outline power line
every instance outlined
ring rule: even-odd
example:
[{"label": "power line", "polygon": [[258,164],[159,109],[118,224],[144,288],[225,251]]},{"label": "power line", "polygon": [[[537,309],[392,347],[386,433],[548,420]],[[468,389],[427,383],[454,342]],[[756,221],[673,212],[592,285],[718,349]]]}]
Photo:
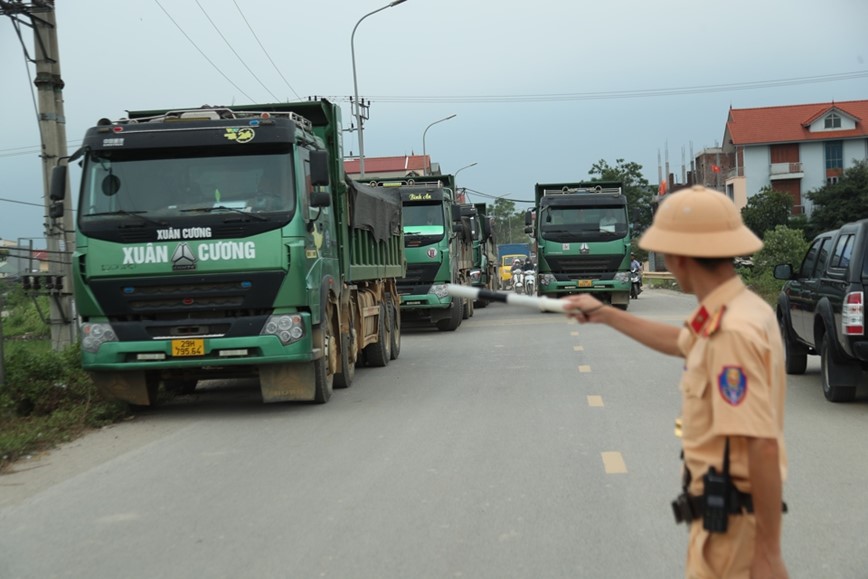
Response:
[{"label": "power line", "polygon": [[230,43],[223,33],[220,30],[205,9],[198,0],[195,0],[197,5],[211,24],[211,25],[241,63],[259,83],[265,91],[269,93],[275,101],[280,100],[265,85],[246,63]]},{"label": "power line", "polygon": [[250,31],[269,61],[287,86],[298,99],[302,101],[302,98],[289,83],[275,63],[255,32],[236,1],[232,0],[242,18]]},{"label": "power line", "polygon": [[251,102],[256,102],[246,92],[237,85],[207,56],[181,27],[159,2],[159,0],[154,0],[155,2],[171,21],[185,37],[217,72],[224,77],[227,81],[247,98]]},{"label": "power line", "polygon": [[25,205],[33,206],[37,207],[44,208],[44,204],[38,204],[29,202],[14,200],[12,199],[0,198],[0,201]]},{"label": "power line", "polygon": [[532,200],[511,199],[513,198],[506,199],[506,195],[499,195],[497,196],[489,194],[467,187],[463,187],[465,190],[477,195],[488,198],[497,200],[502,198],[508,201],[515,203],[530,203],[532,204],[536,202]]},{"label": "power line", "polygon": [[518,95],[496,95],[406,96],[384,95],[368,97],[382,103],[482,103],[545,102],[597,100],[610,100],[632,98],[644,98],[760,89],[823,83],[859,79],[868,77],[868,70],[814,76],[721,84],[663,88],[657,89],[643,89],[578,93],[532,94]]}]

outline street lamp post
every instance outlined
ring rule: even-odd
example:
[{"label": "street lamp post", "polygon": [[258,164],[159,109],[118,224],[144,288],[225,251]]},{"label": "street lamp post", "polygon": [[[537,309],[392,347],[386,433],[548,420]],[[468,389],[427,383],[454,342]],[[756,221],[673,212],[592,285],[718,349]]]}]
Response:
[{"label": "street lamp post", "polygon": [[479,163],[475,162],[466,166],[462,167],[455,172],[454,175],[455,176],[457,177],[458,173],[463,170],[474,166],[478,164]]},{"label": "street lamp post", "polygon": [[354,38],[356,30],[362,21],[368,17],[378,12],[405,2],[407,0],[394,0],[385,6],[366,14],[358,20],[353,29],[351,36],[351,50],[354,88],[355,102],[355,114],[358,133],[360,169],[360,175],[363,179],[365,175],[364,162],[364,148],[363,129],[361,115],[361,104],[359,100],[354,47]]},{"label": "street lamp post", "polygon": [[[454,118],[458,114],[453,114],[449,116],[430,123],[423,132],[423,158],[427,158],[425,138],[428,130],[434,125]],[[430,167],[431,165],[430,160],[426,160],[426,169],[424,174],[426,175],[430,174]]]}]

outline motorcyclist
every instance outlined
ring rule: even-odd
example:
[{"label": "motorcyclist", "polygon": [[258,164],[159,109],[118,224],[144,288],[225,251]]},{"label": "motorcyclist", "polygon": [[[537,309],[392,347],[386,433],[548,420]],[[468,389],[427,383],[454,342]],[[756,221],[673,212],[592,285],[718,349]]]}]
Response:
[{"label": "motorcyclist", "polygon": [[642,276],[641,274],[642,270],[642,266],[636,257],[634,253],[630,253],[631,260],[630,267],[630,271],[639,274],[639,284],[638,288],[640,293],[642,290]]},{"label": "motorcyclist", "polygon": [[516,276],[521,273],[522,269],[522,263],[519,258],[515,258],[511,269],[512,281],[512,285],[515,286],[515,282],[517,278]]},{"label": "motorcyclist", "polygon": [[521,269],[524,271],[532,271],[536,268],[532,261],[530,257],[527,257]]}]

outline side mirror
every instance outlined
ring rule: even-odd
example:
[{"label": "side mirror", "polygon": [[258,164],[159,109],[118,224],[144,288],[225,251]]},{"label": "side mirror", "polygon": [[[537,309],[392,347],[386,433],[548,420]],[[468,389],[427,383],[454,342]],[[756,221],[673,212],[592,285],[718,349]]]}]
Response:
[{"label": "side mirror", "polygon": [[50,201],[62,201],[65,197],[67,177],[67,166],[64,164],[55,166],[52,170],[49,194]]},{"label": "side mirror", "polygon": [[534,231],[532,226],[529,225],[524,228],[524,233],[529,234],[527,235],[532,235]]},{"label": "side mirror", "polygon": [[331,194],[327,191],[314,191],[310,193],[309,205],[314,208],[329,207],[331,204]]},{"label": "side mirror", "polygon": [[64,205],[62,201],[55,201],[50,205],[49,210],[49,218],[54,219],[62,218],[64,214]]},{"label": "side mirror", "polygon": [[451,207],[451,217],[453,222],[460,222],[462,219],[461,209],[460,205],[454,204]]},{"label": "side mirror", "polygon": [[775,279],[784,280],[789,280],[793,278],[793,270],[791,264],[780,264],[776,265],[773,271],[773,275]]},{"label": "side mirror", "polygon": [[529,210],[525,212],[525,214],[524,221],[526,226],[528,226],[532,225],[532,215],[531,210]]},{"label": "side mirror", "polygon": [[[327,186],[330,184],[329,171],[329,159],[327,151],[312,151],[310,154],[310,160],[311,182],[312,186]],[[311,206],[318,206],[313,204],[313,200],[311,200]]]},{"label": "side mirror", "polygon": [[492,234],[491,222],[489,218],[482,219],[483,239],[485,240],[489,239]]}]

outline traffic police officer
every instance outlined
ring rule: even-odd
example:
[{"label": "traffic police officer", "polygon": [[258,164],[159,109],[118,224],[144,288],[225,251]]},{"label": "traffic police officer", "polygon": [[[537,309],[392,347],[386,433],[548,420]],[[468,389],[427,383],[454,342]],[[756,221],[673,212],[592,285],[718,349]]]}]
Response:
[{"label": "traffic police officer", "polygon": [[761,249],[763,243],[743,223],[739,212],[727,196],[699,185],[668,195],[639,244],[644,249],[664,254],[665,264],[685,292],[695,294],[699,303],[682,328],[638,317],[603,304],[587,293],[568,297],[570,316],[581,322],[604,323],[651,348],[686,360],[680,386],[682,394],[682,443],[684,463],[684,492],[673,505],[677,521],[686,521],[691,525],[685,576],[689,579],[734,578],[764,579],[789,577],[781,556],[782,487],[787,463],[783,437],[783,417],[786,384],[783,347],[775,315],[768,304],[744,286],[733,265],[732,257],[749,255]]}]

